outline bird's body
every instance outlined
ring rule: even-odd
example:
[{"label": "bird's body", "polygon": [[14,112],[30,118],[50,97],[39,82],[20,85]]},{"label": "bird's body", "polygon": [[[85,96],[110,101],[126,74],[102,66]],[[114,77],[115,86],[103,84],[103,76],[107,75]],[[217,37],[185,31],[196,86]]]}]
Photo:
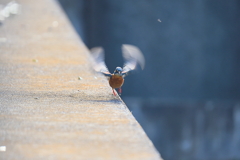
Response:
[{"label": "bird's body", "polygon": [[109,84],[113,89],[117,88],[121,88],[122,84],[123,86],[124,80],[123,76],[117,75],[112,74],[112,75],[109,79]]},{"label": "bird's body", "polygon": [[109,79],[109,84],[112,88],[114,96],[115,95],[117,94],[115,93],[114,89],[118,88],[119,90],[119,94],[120,96],[122,91],[121,88],[124,82],[124,77],[120,75],[116,75],[112,74],[112,75]]},{"label": "bird's body", "polygon": [[109,77],[109,84],[111,87],[113,91],[113,94],[116,96],[115,90],[114,89],[118,88],[119,90],[119,94],[120,96],[122,92],[121,88],[124,82],[124,78],[130,71],[135,69],[138,62],[141,65],[142,69],[143,69],[145,61],[143,56],[140,50],[135,46],[131,45],[126,45],[126,44],[122,46],[123,56],[125,60],[124,67],[122,68],[117,66],[113,74],[111,74],[108,70],[104,61],[104,53],[103,48],[99,47],[96,47],[92,49],[91,50],[94,60],[94,62],[93,67],[95,71],[103,73],[105,76]]}]

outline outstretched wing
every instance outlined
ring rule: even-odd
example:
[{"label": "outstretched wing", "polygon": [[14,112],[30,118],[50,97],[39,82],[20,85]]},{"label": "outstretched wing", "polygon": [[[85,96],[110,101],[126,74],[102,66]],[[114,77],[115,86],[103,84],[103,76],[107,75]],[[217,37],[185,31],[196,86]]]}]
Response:
[{"label": "outstretched wing", "polygon": [[138,63],[140,65],[143,70],[145,65],[145,60],[143,55],[139,48],[133,45],[125,44],[123,44],[122,47],[122,52],[125,62],[124,61],[123,71],[123,75],[127,75],[128,72],[135,69]]},{"label": "outstretched wing", "polygon": [[104,59],[104,49],[101,47],[95,47],[90,50],[94,60],[93,68],[96,72],[100,72],[104,74],[106,76],[111,76],[111,73],[109,72],[107,67],[106,66]]}]

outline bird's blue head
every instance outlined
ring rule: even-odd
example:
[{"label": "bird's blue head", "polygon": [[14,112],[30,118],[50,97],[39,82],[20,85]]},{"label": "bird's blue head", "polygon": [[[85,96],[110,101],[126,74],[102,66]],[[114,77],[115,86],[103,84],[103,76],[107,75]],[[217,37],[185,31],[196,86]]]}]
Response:
[{"label": "bird's blue head", "polygon": [[122,74],[122,70],[124,70],[120,67],[116,67],[116,68],[113,74],[116,75],[121,75]]}]

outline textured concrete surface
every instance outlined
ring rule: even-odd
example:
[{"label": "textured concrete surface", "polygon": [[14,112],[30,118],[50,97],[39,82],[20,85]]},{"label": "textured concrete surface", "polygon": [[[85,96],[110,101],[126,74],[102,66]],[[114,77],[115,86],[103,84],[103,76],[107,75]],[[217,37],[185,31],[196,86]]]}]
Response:
[{"label": "textured concrete surface", "polygon": [[[12,159],[82,159],[86,160],[90,159],[105,160],[110,159],[139,160],[143,159],[150,160],[161,159],[159,153],[157,152],[145,133],[119,97],[114,97],[105,77],[91,71],[88,51],[72,28],[69,22],[56,2],[52,0],[43,0],[39,1],[25,0],[18,1],[22,6],[21,14],[9,17],[0,27],[0,121],[0,146],[6,146],[6,151],[0,150],[0,158],[5,160]],[[2,5],[10,1],[1,1]]]}]

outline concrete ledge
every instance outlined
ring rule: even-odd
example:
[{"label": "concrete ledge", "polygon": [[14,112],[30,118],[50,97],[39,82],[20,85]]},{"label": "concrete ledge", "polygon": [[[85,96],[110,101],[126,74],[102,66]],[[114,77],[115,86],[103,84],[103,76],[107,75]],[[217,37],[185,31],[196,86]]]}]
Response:
[{"label": "concrete ledge", "polygon": [[[160,160],[160,156],[140,126],[134,118],[120,98],[112,96],[111,90],[105,78],[101,75],[91,72],[89,60],[89,52],[77,35],[74,31],[67,19],[58,5],[54,0],[43,0],[39,1],[25,0],[18,1],[22,6],[22,10],[21,14],[8,18],[0,27],[0,37],[4,39],[0,44],[0,142],[0,146],[6,146],[6,151],[0,151],[0,159],[74,159],[99,159],[139,160],[143,159],[150,160]],[[79,75],[82,79],[78,79]]]}]

